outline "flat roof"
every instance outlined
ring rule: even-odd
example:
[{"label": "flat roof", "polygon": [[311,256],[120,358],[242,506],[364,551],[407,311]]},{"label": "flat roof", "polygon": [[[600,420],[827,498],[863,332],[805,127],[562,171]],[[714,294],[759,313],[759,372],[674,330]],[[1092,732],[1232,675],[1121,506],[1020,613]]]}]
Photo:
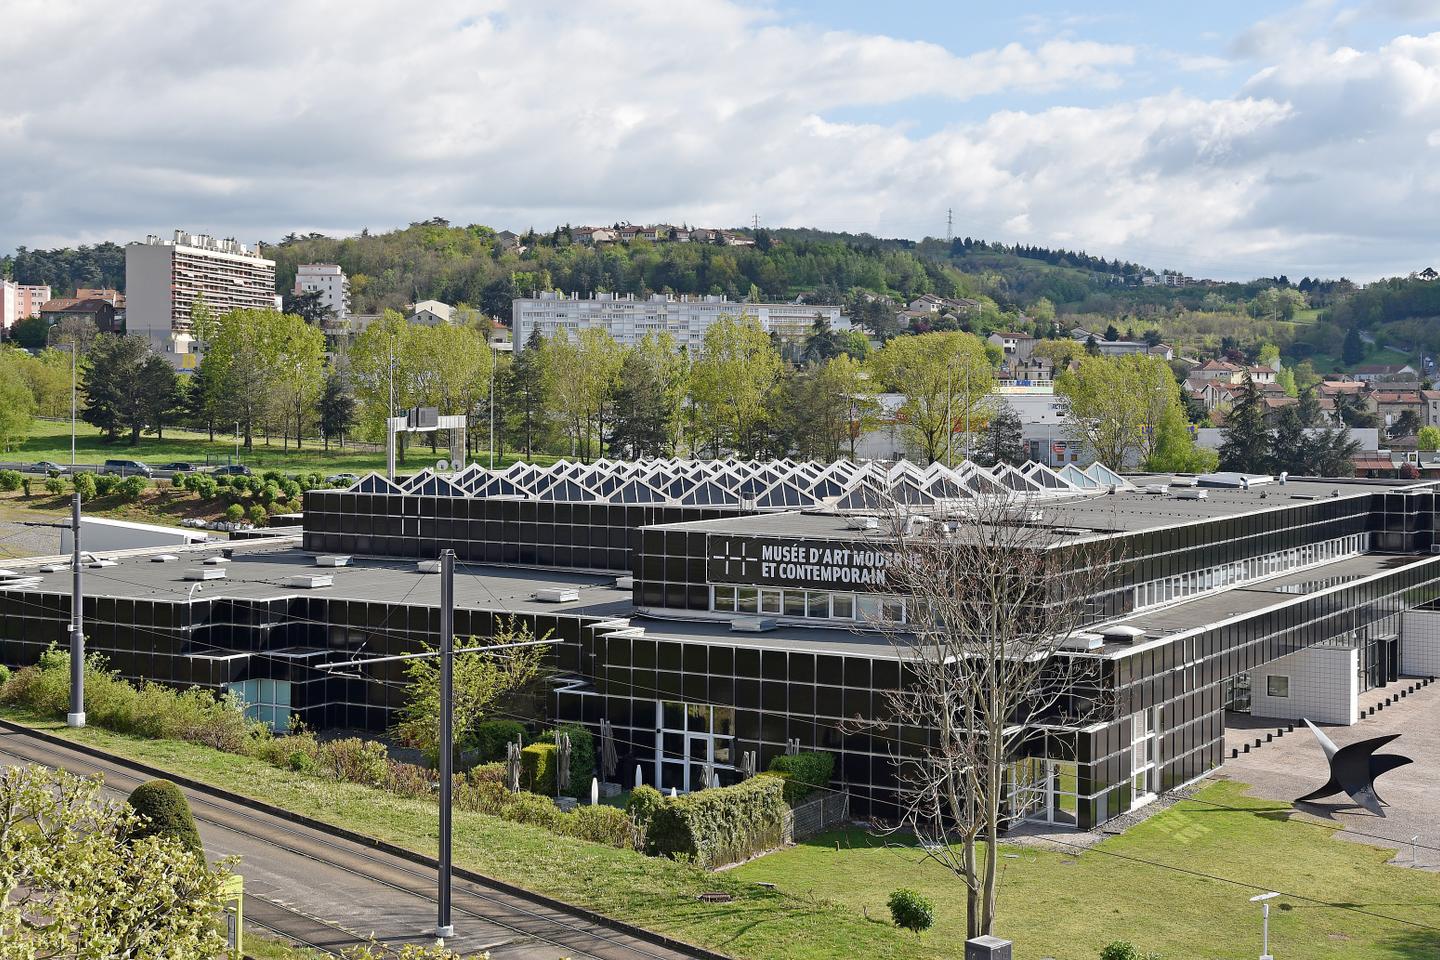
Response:
[{"label": "flat roof", "polygon": [[[197,602],[229,598],[261,600],[300,596],[424,606],[439,606],[440,575],[417,572],[416,561],[354,557],[348,567],[316,567],[316,554],[290,545],[257,540],[183,547],[176,545],[117,553],[115,565],[83,570],[86,595],[185,602],[193,593]],[[455,606],[463,608],[514,612],[614,616],[632,611],[632,590],[615,586],[617,576],[456,562]],[[6,568],[35,579],[32,586],[7,588],[17,592],[69,593],[71,574],[67,558],[61,570],[45,573],[39,570],[44,560],[9,561]],[[221,547],[233,550],[231,561],[222,565],[226,578],[202,582],[183,579],[187,569],[201,566],[206,557],[221,557]],[[555,603],[534,600],[537,589],[568,588],[580,591],[579,601]],[[333,586],[314,588],[285,586],[285,578],[300,575],[333,575]],[[179,559],[156,563],[154,556],[173,554]]]},{"label": "flat roof", "polygon": [[[1314,501],[1367,497],[1373,494],[1434,487],[1434,481],[1405,481],[1334,479],[1295,479],[1258,485],[1249,489],[1204,487],[1205,499],[1181,499],[1174,494],[1175,487],[1165,494],[1146,493],[1145,486],[1171,484],[1176,478],[1165,475],[1128,476],[1136,490],[1073,496],[1038,497],[1016,502],[1012,509],[1031,512],[1027,522],[1075,532],[1077,539],[1090,535],[1137,532],[1296,507]],[[881,538],[881,532],[852,529],[847,515],[816,510],[742,515],[658,525],[654,528],[738,535],[851,540]]]},{"label": "flat roof", "polygon": [[636,612],[627,618],[631,627],[643,628],[645,638],[687,642],[702,642],[712,645],[777,650],[818,654],[857,655],[889,659],[900,659],[900,653],[884,634],[858,632],[835,626],[805,626],[788,624],[763,632],[733,631],[726,619],[681,619]]}]

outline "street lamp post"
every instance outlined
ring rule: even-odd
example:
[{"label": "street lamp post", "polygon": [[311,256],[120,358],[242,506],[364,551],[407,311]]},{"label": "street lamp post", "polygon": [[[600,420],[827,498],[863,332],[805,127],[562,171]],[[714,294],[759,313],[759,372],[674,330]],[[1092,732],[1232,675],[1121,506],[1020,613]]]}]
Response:
[{"label": "street lamp post", "polygon": [[436,938],[442,940],[455,936],[451,916],[451,871],[452,825],[451,821],[453,745],[453,695],[454,573],[455,551],[447,548],[441,552],[441,600],[440,619],[441,641],[440,671],[439,794],[439,863]]},{"label": "street lamp post", "polygon": [[83,627],[83,574],[81,540],[81,494],[77,491],[74,495],[72,506],[72,557],[71,638],[70,661],[71,683],[70,709],[67,715],[67,726],[79,728],[86,725],[84,694],[85,643]]},{"label": "street lamp post", "polygon": [[1252,903],[1259,902],[1262,906],[1262,952],[1258,960],[1275,960],[1270,953],[1268,942],[1268,923],[1270,912],[1270,900],[1281,895],[1275,892],[1268,892],[1249,898]]}]

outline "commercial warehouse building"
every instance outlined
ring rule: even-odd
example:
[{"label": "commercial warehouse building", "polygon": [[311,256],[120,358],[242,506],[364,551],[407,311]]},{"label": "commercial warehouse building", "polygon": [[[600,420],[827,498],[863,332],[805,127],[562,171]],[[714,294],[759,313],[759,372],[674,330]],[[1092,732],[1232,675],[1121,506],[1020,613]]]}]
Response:
[{"label": "commercial warehouse building", "polygon": [[[910,598],[885,592],[886,524],[865,520],[894,505],[963,526],[979,501],[1008,500],[1018,523],[1047,528],[1064,543],[1105,545],[1104,576],[1082,604],[1084,625],[1063,656],[1085,660],[1096,686],[1073,692],[1104,712],[1038,726],[1008,773],[1014,815],[1090,828],[1220,765],[1227,710],[1352,724],[1359,693],[1405,674],[1434,674],[1440,659],[1435,484],[1424,482],[1289,479],[1239,476],[1119,478],[1098,464],[1088,470],[895,464],[602,461],[441,476],[426,472],[397,484],[372,474],[347,490],[309,493],[303,541],[172,549],[165,559],[140,554],[88,572],[86,619],[91,641],[123,674],[239,690],[258,716],[281,727],[293,714],[316,726],[384,727],[404,700],[402,666],[392,662],[338,675],[316,666],[414,650],[439,638],[439,579],[425,563],[447,547],[458,551],[456,631],[463,636],[489,636],[498,617],[515,616],[553,638],[552,718],[615,726],[627,782],[634,767],[661,788],[695,789],[707,764],[732,780],[746,751],[763,764],[793,743],[837,753],[836,787],[849,791],[856,812],[893,812],[896,758],[922,749],[932,731],[887,723],[887,693],[907,681],[906,655],[872,625],[913,620]],[[0,585],[0,661],[30,663],[68,624],[68,571],[13,564]]]}]

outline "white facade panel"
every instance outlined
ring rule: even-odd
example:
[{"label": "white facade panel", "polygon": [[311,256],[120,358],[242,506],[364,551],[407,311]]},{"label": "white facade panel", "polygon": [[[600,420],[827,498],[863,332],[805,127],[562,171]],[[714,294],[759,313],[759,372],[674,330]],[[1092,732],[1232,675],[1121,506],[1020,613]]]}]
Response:
[{"label": "white facade panel", "polygon": [[1401,642],[1401,673],[1409,676],[1440,677],[1440,612],[1417,610],[1402,613]]},{"label": "white facade panel", "polygon": [[1345,647],[1313,646],[1273,661],[1250,671],[1252,716],[1350,725],[1358,722],[1359,667],[1359,649]]}]

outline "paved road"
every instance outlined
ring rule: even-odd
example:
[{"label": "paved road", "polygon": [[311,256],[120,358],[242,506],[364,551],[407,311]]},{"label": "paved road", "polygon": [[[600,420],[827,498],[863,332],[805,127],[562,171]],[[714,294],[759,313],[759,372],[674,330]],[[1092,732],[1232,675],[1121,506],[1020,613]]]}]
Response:
[{"label": "paved road", "polygon": [[[1379,795],[1389,804],[1382,819],[1351,803],[1344,795],[1303,805],[1303,810],[1345,828],[1337,837],[1397,849],[1396,865],[1411,866],[1410,837],[1419,836],[1419,863],[1422,868],[1440,869],[1440,754],[1440,684],[1431,684],[1352,726],[1319,725],[1338,746],[1391,733],[1402,734],[1380,752],[1408,756],[1415,762],[1386,773],[1376,782]],[[1299,723],[1294,732],[1233,759],[1226,759],[1218,775],[1249,784],[1251,795],[1288,802],[1321,786],[1328,779],[1328,765],[1316,738]],[[1415,680],[1405,680],[1361,695],[1362,708],[1396,694]],[[1227,741],[1239,742],[1249,730],[1232,737],[1227,729]]]},{"label": "paved road", "polygon": [[[246,917],[258,925],[332,952],[370,935],[388,944],[433,943],[435,871],[407,861],[203,792],[186,790],[207,852],[213,858],[235,854],[243,858],[238,870],[246,878]],[[489,951],[494,960],[557,960],[563,958],[606,960],[685,960],[698,954],[660,946],[531,899],[457,878],[454,883],[453,920],[458,935],[446,945],[463,953]],[[99,773],[115,792],[125,793],[150,776],[129,768],[123,761],[101,760],[0,726],[0,763],[35,762],[87,775]]]}]

